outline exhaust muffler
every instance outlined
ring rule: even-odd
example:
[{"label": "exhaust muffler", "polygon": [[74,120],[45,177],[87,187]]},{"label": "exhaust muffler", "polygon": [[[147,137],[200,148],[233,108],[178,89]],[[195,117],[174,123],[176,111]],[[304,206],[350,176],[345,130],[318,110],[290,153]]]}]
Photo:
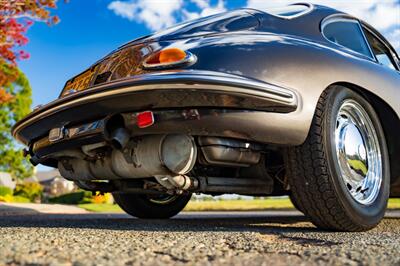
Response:
[{"label": "exhaust muffler", "polygon": [[197,156],[197,148],[192,137],[185,135],[151,135],[136,141],[129,143],[126,148],[120,151],[114,150],[111,157],[113,169],[117,175],[126,178],[141,178],[153,176],[176,175],[183,175],[191,171],[195,163]]},{"label": "exhaust muffler", "polygon": [[185,175],[191,171],[197,159],[197,148],[194,139],[190,136],[181,134],[171,135],[152,135],[146,136],[132,140],[126,142],[126,135],[124,131],[115,130],[114,140],[118,140],[117,149],[113,149],[112,154],[92,162],[76,158],[63,159],[59,161],[59,168],[61,175],[68,179],[75,180],[108,180],[156,177],[157,181],[163,179],[162,185],[169,188],[175,188],[186,189],[197,184]]}]

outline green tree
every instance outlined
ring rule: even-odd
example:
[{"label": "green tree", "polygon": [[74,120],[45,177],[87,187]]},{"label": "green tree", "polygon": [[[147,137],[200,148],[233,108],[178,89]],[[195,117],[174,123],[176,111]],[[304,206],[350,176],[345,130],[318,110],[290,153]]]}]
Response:
[{"label": "green tree", "polygon": [[4,103],[0,106],[0,171],[9,172],[14,177],[19,179],[29,177],[33,174],[33,167],[23,156],[21,146],[13,140],[10,130],[13,124],[21,119],[30,112],[31,102],[32,104],[31,95],[31,88],[28,80],[24,74],[19,71],[17,79],[6,88],[5,89],[8,94],[12,96],[12,101]]}]

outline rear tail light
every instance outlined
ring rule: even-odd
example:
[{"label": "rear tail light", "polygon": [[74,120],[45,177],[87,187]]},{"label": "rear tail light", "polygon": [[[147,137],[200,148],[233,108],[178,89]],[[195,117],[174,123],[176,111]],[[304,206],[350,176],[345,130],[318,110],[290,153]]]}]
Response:
[{"label": "rear tail light", "polygon": [[154,54],[147,58],[143,64],[144,69],[164,69],[185,66],[192,64],[196,61],[196,57],[191,53],[189,51],[185,51],[179,48],[166,48]]}]

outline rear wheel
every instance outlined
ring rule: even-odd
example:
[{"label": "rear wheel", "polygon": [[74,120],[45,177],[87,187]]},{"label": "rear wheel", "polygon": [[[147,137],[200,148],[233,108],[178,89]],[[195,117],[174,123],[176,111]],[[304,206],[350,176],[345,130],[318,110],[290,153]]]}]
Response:
[{"label": "rear wheel", "polygon": [[372,106],[360,95],[346,88],[339,86],[335,86],[323,93],[319,101],[308,137],[303,145],[288,149],[287,156],[287,166],[289,181],[294,201],[300,208],[312,221],[317,226],[324,229],[346,231],[360,231],[367,230],[377,225],[384,215],[389,195],[390,179],[388,153],[383,130],[377,115]]},{"label": "rear wheel", "polygon": [[176,215],[184,209],[191,197],[191,194],[173,195],[141,195],[137,194],[117,193],[113,193],[114,200],[125,212],[133,216],[138,218],[151,219],[164,219],[172,217]]}]

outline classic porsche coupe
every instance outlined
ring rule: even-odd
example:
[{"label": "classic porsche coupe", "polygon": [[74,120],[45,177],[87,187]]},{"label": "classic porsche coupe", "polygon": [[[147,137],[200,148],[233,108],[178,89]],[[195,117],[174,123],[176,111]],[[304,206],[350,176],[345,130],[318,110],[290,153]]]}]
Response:
[{"label": "classic porsche coupe", "polygon": [[81,189],[113,193],[115,200],[127,213],[140,218],[169,218],[180,212],[195,192],[216,195],[227,193],[257,196],[289,196],[295,206],[319,228],[330,230],[357,231],[367,230],[377,225],[384,215],[389,197],[400,196],[400,119],[400,59],[390,43],[370,25],[352,16],[327,7],[308,4],[298,4],[270,10],[241,9],[183,23],[163,31],[137,39],[118,48],[66,83],[58,99],[36,109],[12,128],[14,137],[28,147],[26,154],[34,165],[41,164],[58,168],[63,177],[74,181]]}]

